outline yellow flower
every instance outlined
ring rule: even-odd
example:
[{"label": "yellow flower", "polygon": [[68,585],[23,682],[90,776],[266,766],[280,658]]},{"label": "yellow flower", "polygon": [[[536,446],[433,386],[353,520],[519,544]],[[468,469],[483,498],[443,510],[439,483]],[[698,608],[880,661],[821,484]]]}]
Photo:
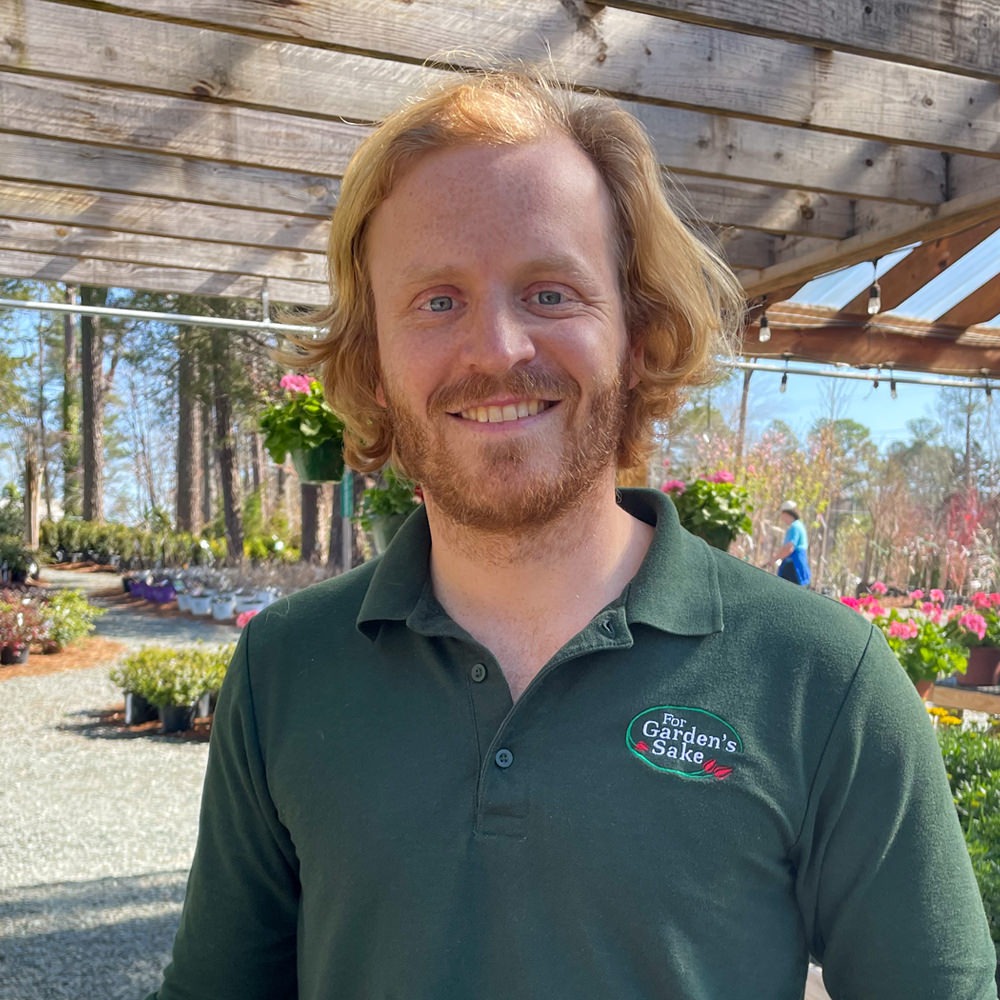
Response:
[{"label": "yellow flower", "polygon": [[945,715],[939,719],[941,723],[947,725],[961,725],[962,721],[960,718],[953,715]]}]

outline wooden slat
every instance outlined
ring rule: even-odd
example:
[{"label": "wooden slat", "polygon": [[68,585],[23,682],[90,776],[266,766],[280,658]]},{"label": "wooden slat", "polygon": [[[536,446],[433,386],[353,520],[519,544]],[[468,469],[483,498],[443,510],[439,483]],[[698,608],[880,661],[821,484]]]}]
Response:
[{"label": "wooden slat", "polygon": [[[117,148],[0,132],[0,176],[9,180],[25,179],[51,185],[71,185],[83,188],[229,206],[241,206],[324,219],[328,218],[339,195],[340,181],[332,177],[261,168]],[[45,106],[38,106],[39,115],[45,116]]]},{"label": "wooden slat", "polygon": [[369,129],[365,127],[180,98],[120,90],[110,91],[100,86],[0,72],[0,105],[3,109],[3,127],[10,131],[146,151],[326,175],[341,175],[353,151]]},{"label": "wooden slat", "polygon": [[[340,176],[352,152],[369,130],[364,127],[135,92],[106,90],[96,85],[18,76],[0,71],[0,96],[5,129],[51,140],[79,142],[134,154],[170,154],[255,168],[285,169],[297,174],[289,183],[297,183],[302,174]],[[623,102],[647,127],[663,163],[681,175],[716,176],[801,190],[803,178],[809,178],[809,189],[830,194],[931,205],[940,203],[962,158],[953,156],[949,170],[944,158],[935,152],[748,122],[730,121],[696,112]],[[981,187],[981,177],[970,166],[971,190]]]},{"label": "wooden slat", "polygon": [[4,181],[0,178],[0,227],[5,219],[111,230],[121,233],[171,237],[195,242],[204,241],[234,245],[301,250],[321,254],[325,252],[328,233],[327,221],[284,214],[253,211],[162,199],[131,196],[80,188],[60,189],[49,186]]},{"label": "wooden slat", "polygon": [[[926,145],[931,132],[940,148],[1000,156],[1000,114],[991,83],[936,70],[881,62],[850,54],[598,6],[562,4],[547,0],[494,0],[488,5],[449,5],[422,0],[401,4],[359,0],[319,12],[320,0],[296,4],[290,20],[301,38],[406,61],[444,60],[462,63],[461,53],[481,52],[487,39],[491,59],[542,61],[579,85],[634,97],[805,127]],[[266,13],[251,4],[221,5],[209,4],[217,25],[255,32],[279,31],[281,10],[269,5]],[[200,19],[187,3],[181,12],[166,0],[161,3],[127,5],[156,11],[165,18]],[[46,0],[1,0],[6,4],[42,4]],[[27,54],[22,65],[44,72]]]},{"label": "wooden slat", "polygon": [[[129,288],[210,296],[261,299],[262,278],[229,273],[136,264],[70,255],[29,253],[17,250],[4,250],[0,255],[0,274],[5,277],[101,286]],[[314,283],[269,278],[267,287],[272,302],[293,305],[319,306],[328,302],[327,286]]]},{"label": "wooden slat", "polygon": [[780,0],[609,0],[606,5],[769,36],[774,38],[846,51],[1000,81],[997,53],[1000,49],[1000,8],[995,3],[976,0],[951,0],[947,5],[936,0],[910,0],[906,4],[874,3],[791,4]]},{"label": "wooden slat", "polygon": [[287,250],[262,250],[258,248],[220,243],[205,244],[178,238],[155,237],[141,234],[125,234],[90,228],[58,226],[7,219],[0,227],[0,250],[20,250],[38,254],[49,253],[93,258],[139,265],[160,265],[173,268],[185,268],[320,283],[326,279],[326,259],[324,254]]}]

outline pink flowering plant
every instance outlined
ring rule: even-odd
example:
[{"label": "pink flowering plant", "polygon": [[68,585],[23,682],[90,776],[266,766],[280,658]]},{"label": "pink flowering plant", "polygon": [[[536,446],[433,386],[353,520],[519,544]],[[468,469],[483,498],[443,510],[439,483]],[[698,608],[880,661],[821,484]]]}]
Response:
[{"label": "pink flowering plant", "polygon": [[752,526],[750,515],[753,509],[747,489],[735,483],[733,475],[727,471],[721,470],[708,476],[687,482],[675,479],[664,482],[661,488],[673,501],[683,527],[719,548],[725,549],[738,533],[750,534]]},{"label": "pink flowering plant", "polygon": [[344,424],[326,402],[320,382],[303,375],[290,373],[283,376],[279,383],[283,396],[265,408],[259,420],[259,426],[264,435],[264,445],[273,460],[279,464],[283,462],[288,452],[307,451],[331,441],[342,443]]},{"label": "pink flowering plant", "polygon": [[886,591],[884,585],[872,584],[870,593],[858,598],[842,597],[841,601],[865,616],[880,630],[912,682],[933,681],[942,676],[965,672],[968,661],[968,646],[979,639],[986,628],[982,616],[961,606],[946,610],[943,605],[944,594],[933,590],[928,601],[921,590],[909,594],[910,606],[885,608],[879,600]]}]

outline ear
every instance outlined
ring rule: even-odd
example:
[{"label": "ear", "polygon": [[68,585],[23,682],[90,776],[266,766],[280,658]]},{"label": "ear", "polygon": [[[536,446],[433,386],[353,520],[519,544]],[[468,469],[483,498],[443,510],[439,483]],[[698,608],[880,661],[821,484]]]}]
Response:
[{"label": "ear", "polygon": [[383,408],[387,407],[386,399],[381,379],[379,380],[376,385],[374,393],[375,399],[378,405]]},{"label": "ear", "polygon": [[628,384],[628,390],[634,389],[639,384],[640,380],[639,369],[642,367],[644,359],[644,346],[638,341],[634,341],[629,348],[630,373]]}]

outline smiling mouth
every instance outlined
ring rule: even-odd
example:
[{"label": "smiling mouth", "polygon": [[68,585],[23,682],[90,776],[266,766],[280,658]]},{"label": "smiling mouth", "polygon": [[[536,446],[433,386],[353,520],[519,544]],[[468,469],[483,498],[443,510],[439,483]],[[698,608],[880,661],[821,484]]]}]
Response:
[{"label": "smiling mouth", "polygon": [[463,419],[483,423],[496,423],[511,422],[536,415],[555,404],[544,400],[534,399],[526,401],[521,401],[515,404],[476,406],[461,410],[457,415]]}]

